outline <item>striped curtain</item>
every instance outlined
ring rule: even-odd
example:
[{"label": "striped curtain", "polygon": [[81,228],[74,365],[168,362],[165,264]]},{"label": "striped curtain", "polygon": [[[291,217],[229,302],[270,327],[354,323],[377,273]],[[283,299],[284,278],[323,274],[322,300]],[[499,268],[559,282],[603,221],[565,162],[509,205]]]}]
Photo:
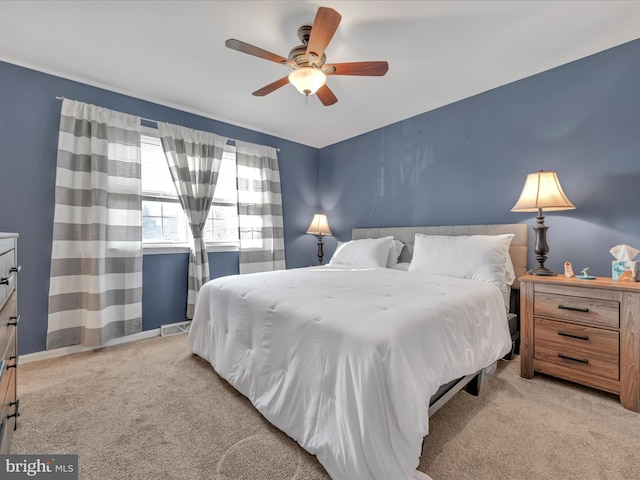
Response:
[{"label": "striped curtain", "polygon": [[190,251],[188,283],[187,318],[192,319],[198,294],[201,286],[210,279],[209,265],[203,231],[213,199],[214,191],[227,138],[208,132],[194,130],[184,127],[158,122],[158,129],[165,154],[181,205],[189,222],[193,240]]},{"label": "striped curtain", "polygon": [[98,347],[111,339],[140,332],[142,324],[142,263],[140,118],[91,105],[64,99],[62,103],[58,143],[53,234],[49,297],[47,349],[78,344]]},{"label": "striped curtain", "polygon": [[240,273],[249,273],[285,269],[283,218],[279,170],[276,150],[271,147],[256,145],[236,140],[238,201],[240,248],[239,254],[240,262],[239,269]]}]

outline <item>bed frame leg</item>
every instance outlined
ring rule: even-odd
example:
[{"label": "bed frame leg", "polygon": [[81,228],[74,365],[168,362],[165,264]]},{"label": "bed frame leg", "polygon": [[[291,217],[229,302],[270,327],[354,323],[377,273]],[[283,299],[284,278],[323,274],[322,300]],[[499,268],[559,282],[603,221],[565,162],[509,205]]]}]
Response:
[{"label": "bed frame leg", "polygon": [[479,395],[482,375],[482,371],[469,382],[465,388],[466,388],[466,392],[470,394],[470,395],[477,396]]}]

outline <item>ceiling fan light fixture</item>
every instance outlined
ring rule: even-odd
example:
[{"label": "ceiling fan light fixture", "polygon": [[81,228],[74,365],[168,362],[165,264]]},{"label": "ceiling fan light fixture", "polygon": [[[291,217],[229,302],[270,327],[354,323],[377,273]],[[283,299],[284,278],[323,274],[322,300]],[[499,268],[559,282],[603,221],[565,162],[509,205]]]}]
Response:
[{"label": "ceiling fan light fixture", "polygon": [[326,84],[327,79],[325,74],[319,69],[308,66],[304,66],[293,70],[289,73],[288,78],[289,82],[294,85],[299,92],[306,96],[315,94],[318,90]]}]

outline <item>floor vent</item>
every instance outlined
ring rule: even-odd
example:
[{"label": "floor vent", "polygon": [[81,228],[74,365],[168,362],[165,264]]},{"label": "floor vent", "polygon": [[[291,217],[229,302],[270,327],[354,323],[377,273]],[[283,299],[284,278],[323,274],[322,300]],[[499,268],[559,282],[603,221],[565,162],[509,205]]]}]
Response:
[{"label": "floor vent", "polygon": [[180,322],[161,326],[161,335],[162,337],[178,334],[185,333],[189,332],[190,324],[191,326],[191,321],[186,321],[184,322]]}]

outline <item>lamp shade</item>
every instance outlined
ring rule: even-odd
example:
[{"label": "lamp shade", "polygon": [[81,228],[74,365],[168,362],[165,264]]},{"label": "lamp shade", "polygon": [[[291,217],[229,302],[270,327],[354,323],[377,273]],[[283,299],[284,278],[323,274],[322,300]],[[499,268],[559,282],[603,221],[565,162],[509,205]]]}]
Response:
[{"label": "lamp shade", "polygon": [[289,73],[288,78],[289,82],[294,85],[299,92],[305,95],[312,95],[316,93],[318,89],[325,85],[327,79],[325,74],[319,69],[307,66],[300,67],[293,70]]},{"label": "lamp shade", "polygon": [[539,172],[528,174],[521,195],[511,211],[516,212],[525,212],[550,211],[571,210],[576,208],[568,199],[563,191],[558,179],[556,172],[546,172],[541,170]]},{"label": "lamp shade", "polygon": [[326,214],[315,214],[311,223],[309,227],[306,232],[308,234],[324,236],[331,236],[332,234],[328,224],[328,220]]}]

